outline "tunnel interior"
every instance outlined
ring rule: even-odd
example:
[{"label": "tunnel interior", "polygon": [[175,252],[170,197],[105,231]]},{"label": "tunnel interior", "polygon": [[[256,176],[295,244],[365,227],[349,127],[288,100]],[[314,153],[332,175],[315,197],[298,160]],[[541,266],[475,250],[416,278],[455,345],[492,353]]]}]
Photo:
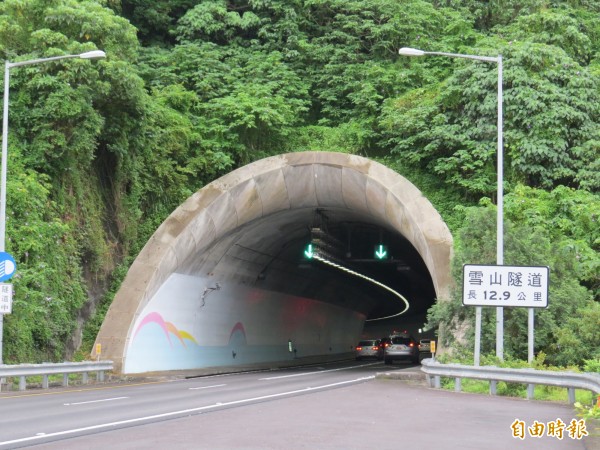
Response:
[{"label": "tunnel interior", "polygon": [[[249,222],[233,230],[201,254],[194,254],[179,268],[183,273],[213,277],[216,283],[224,278],[233,279],[248,286],[324,301],[361,312],[366,318],[366,328],[377,326],[395,328],[403,323],[423,322],[426,312],[435,301],[436,294],[430,274],[419,253],[401,233],[390,228],[373,217],[350,209],[330,207],[326,208],[305,208],[282,211]],[[408,309],[396,295],[372,281],[380,283],[401,294],[409,303]],[[334,263],[330,265],[310,256],[310,251]]]}]

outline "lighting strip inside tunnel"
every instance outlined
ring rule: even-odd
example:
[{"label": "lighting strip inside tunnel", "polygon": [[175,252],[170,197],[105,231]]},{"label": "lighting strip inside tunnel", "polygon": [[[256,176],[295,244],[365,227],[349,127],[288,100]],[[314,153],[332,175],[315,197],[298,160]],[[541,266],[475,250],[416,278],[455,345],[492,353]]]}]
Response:
[{"label": "lighting strip inside tunnel", "polygon": [[377,318],[373,319],[366,319],[366,322],[386,319],[396,317],[406,312],[409,308],[409,303],[405,297],[401,294],[380,282],[340,265],[326,259],[314,253],[312,257],[314,259],[355,276],[362,278],[390,292],[402,300],[405,304],[405,308],[401,312],[391,315]]}]

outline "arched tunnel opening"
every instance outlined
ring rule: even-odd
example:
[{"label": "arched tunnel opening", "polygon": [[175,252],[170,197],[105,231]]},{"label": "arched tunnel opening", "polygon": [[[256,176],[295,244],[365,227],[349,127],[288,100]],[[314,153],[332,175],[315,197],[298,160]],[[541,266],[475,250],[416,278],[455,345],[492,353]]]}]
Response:
[{"label": "arched tunnel opening", "polygon": [[247,165],[204,187],[182,204],[159,228],[136,259],[109,310],[96,341],[122,373],[176,370],[280,361],[291,357],[347,354],[364,337],[380,338],[400,328],[416,336],[430,306],[449,292],[450,277],[451,236],[436,210],[410,182],[386,167],[362,157],[325,152],[304,152],[269,158]]}]

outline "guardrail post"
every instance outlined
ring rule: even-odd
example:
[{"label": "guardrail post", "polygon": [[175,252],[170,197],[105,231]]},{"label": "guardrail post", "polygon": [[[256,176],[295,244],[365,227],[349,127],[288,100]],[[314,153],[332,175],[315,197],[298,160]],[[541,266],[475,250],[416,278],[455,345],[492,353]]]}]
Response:
[{"label": "guardrail post", "polygon": [[461,378],[457,377],[455,379],[455,392],[461,392]]},{"label": "guardrail post", "polygon": [[[596,395],[600,394],[600,374],[592,373],[577,373],[570,371],[561,372],[526,369],[500,368],[493,366],[467,366],[455,364],[441,364],[425,358],[422,362],[421,371],[426,374],[428,382],[435,384],[434,388],[440,388],[440,377],[455,378],[455,391],[461,391],[462,378],[485,380],[489,381],[489,390],[491,395],[497,395],[498,382],[517,383],[526,386],[527,398],[534,399],[535,386],[540,385],[554,386],[568,389],[568,399],[570,404],[576,403],[575,389],[591,390]],[[597,402],[600,407],[600,395]]]},{"label": "guardrail post", "polygon": [[568,400],[571,405],[575,403],[575,389],[570,387],[566,389],[568,389]]},{"label": "guardrail post", "polygon": [[83,372],[82,377],[82,384],[88,384],[88,374],[87,372]]},{"label": "guardrail post", "polygon": [[69,385],[69,378],[70,374],[82,374],[83,379],[83,383],[89,383],[89,374],[95,372],[98,374],[96,380],[104,381],[104,372],[113,368],[112,361],[99,361],[95,362],[74,362],[52,363],[32,364],[4,365],[0,364],[0,388],[2,388],[10,390],[11,386],[6,382],[11,379],[11,383],[19,379],[18,385],[19,390],[27,390],[27,381],[26,377],[41,377],[42,388],[48,389],[50,384],[50,377],[57,375],[63,375],[62,385],[65,387]]},{"label": "guardrail post", "polygon": [[535,384],[528,384],[527,387],[527,398],[528,400],[532,400],[534,397]]}]

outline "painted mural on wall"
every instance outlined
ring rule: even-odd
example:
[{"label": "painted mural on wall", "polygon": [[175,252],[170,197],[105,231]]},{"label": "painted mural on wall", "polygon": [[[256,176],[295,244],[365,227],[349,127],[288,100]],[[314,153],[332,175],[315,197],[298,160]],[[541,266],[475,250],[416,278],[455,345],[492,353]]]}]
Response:
[{"label": "painted mural on wall", "polygon": [[125,356],[124,371],[128,373],[190,369],[286,360],[306,356],[341,353],[350,351],[364,324],[364,315],[322,302],[228,283],[218,283],[211,279],[179,274],[172,274],[145,307],[133,325]]}]

